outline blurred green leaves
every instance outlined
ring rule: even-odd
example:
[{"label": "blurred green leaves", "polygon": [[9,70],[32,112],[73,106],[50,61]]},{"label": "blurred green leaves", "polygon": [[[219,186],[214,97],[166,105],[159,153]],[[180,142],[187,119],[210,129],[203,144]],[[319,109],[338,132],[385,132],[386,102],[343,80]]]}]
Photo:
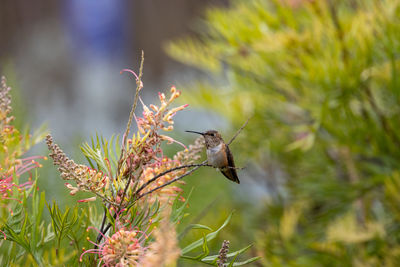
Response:
[{"label": "blurred green leaves", "polygon": [[[167,52],[177,60],[207,72],[214,82],[202,80],[186,85],[193,89],[185,102],[217,111],[227,117],[236,129],[249,115],[253,117],[234,145],[238,151],[236,158],[256,163],[263,172],[252,174],[268,181],[277,181],[284,185],[284,191],[260,209],[256,225],[246,225],[243,229],[257,227],[259,232],[256,249],[265,256],[263,263],[267,266],[356,266],[377,265],[394,266],[399,260],[400,243],[399,200],[400,188],[398,182],[400,147],[400,96],[400,0],[354,0],[292,1],[288,0],[236,0],[227,8],[213,8],[208,10],[199,32],[200,38],[184,38],[166,45]],[[281,173],[275,177],[268,175],[271,166],[267,162],[276,162],[273,167]],[[250,229],[245,234],[255,235]],[[244,216],[251,215],[242,210]]]},{"label": "blurred green leaves", "polygon": [[[206,235],[203,235],[203,238],[195,241],[185,247],[181,251],[181,257],[184,259],[200,262],[215,266],[219,266],[217,264],[218,255],[209,255],[210,251],[208,246],[208,242],[216,238],[217,234],[224,228],[226,227],[232,218],[233,212],[232,212],[218,229]],[[227,254],[227,258],[232,258],[228,266],[241,266],[255,261],[259,259],[259,257],[254,257],[242,262],[237,262],[236,259],[238,255],[243,253],[249,249],[251,246],[250,244],[242,249],[231,253]],[[202,253],[196,256],[190,256],[186,254],[200,247],[202,247]],[[212,229],[206,226],[200,225],[200,229],[206,229],[212,231]]]}]

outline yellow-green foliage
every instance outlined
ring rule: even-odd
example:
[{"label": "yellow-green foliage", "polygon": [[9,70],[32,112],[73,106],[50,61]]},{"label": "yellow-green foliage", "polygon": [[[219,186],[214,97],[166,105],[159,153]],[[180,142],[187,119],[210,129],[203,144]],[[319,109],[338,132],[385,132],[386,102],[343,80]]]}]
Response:
[{"label": "yellow-green foliage", "polygon": [[253,114],[249,124],[236,142],[242,149],[239,157],[253,157],[262,168],[266,160],[275,161],[284,174],[285,195],[266,205],[258,226],[263,235],[257,242],[259,251],[265,256],[264,265],[317,266],[395,266],[400,260],[400,185],[399,173],[400,166],[400,0],[341,0],[301,1],[279,0],[235,0],[228,9],[212,9],[207,12],[200,38],[179,40],[166,46],[167,51],[176,59],[205,71],[221,82],[200,81],[187,86],[194,89],[185,102],[210,108],[224,115],[237,126]]}]

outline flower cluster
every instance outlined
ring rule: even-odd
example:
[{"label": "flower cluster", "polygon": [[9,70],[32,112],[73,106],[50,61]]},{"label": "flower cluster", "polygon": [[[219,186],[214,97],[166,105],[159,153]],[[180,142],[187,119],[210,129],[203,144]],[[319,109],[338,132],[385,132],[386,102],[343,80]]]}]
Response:
[{"label": "flower cluster", "polygon": [[[139,186],[144,184],[157,175],[173,168],[176,167],[176,163],[165,156],[161,161],[162,162],[157,162],[153,164],[149,165],[145,168],[139,181]],[[163,203],[167,202],[171,198],[176,197],[182,190],[181,188],[175,185],[171,185],[163,188],[150,194],[146,201],[152,203],[157,200]],[[144,193],[154,189],[155,188],[164,184],[172,179],[178,176],[173,172],[169,172],[162,176],[154,182],[145,188]],[[181,184],[185,183],[182,181],[177,181]]]},{"label": "flower cluster", "polygon": [[141,240],[138,237],[138,232],[133,230],[134,231],[125,231],[123,228],[110,237],[104,244],[102,248],[102,252],[101,258],[104,262],[106,266],[136,266],[140,257],[144,253],[144,249],[141,244]]},{"label": "flower cluster", "polygon": [[9,93],[11,89],[11,87],[7,86],[5,77],[3,76],[1,79],[0,100],[0,129],[2,129],[7,125],[9,125],[14,118],[13,116],[9,116],[12,110],[11,107],[11,97]]},{"label": "flower cluster", "polygon": [[[104,236],[105,240],[102,244],[96,244],[89,240],[87,241],[97,246],[93,249],[85,250],[80,257],[81,262],[85,254],[90,253],[97,254],[100,260],[104,262],[104,266],[144,266],[148,267],[169,266],[174,265],[180,254],[180,249],[178,245],[177,235],[174,224],[169,220],[170,214],[170,209],[164,209],[161,213],[162,219],[152,232],[151,236],[147,235],[146,233],[135,228],[128,229],[120,225],[121,217],[118,216],[117,220],[118,230],[110,237]],[[97,229],[91,227],[88,229]]]},{"label": "flower cluster", "polygon": [[[111,237],[105,237],[106,239],[103,243],[98,245],[98,248],[86,250],[80,257],[80,261],[82,261],[82,257],[87,253],[93,253],[99,255],[99,258],[104,262],[104,266],[114,266],[118,267],[127,266],[138,266],[138,261],[142,258],[147,248],[143,245],[146,238],[146,235],[140,231],[134,229],[132,230],[128,230],[121,228],[114,233]],[[89,240],[93,245],[94,243]]]},{"label": "flower cluster", "polygon": [[148,107],[141,101],[143,108],[143,117],[135,117],[138,129],[138,133],[128,140],[129,151],[125,167],[125,174],[127,170],[135,170],[141,166],[145,166],[154,162],[162,161],[162,157],[161,142],[166,140],[169,144],[174,142],[180,144],[184,147],[184,145],[170,137],[159,133],[161,130],[168,131],[173,131],[173,116],[179,111],[187,107],[189,105],[183,105],[175,108],[169,109],[169,105],[177,98],[180,96],[180,92],[173,86],[171,89],[171,95],[167,101],[167,99],[164,93],[159,93],[160,105],[159,107],[152,104]]},{"label": "flower cluster", "polygon": [[19,140],[21,137],[19,131],[9,124],[15,119],[10,114],[12,110],[11,105],[11,97],[9,93],[11,88],[7,86],[5,77],[2,77],[1,81],[0,94],[0,160],[1,164],[0,166],[0,170],[9,169],[13,166],[18,164],[17,159],[22,153],[18,147]]},{"label": "flower cluster", "polygon": [[[168,100],[164,93],[159,93],[159,98],[161,103],[162,104],[158,107],[152,104],[150,106],[150,110],[142,101],[143,109],[143,118],[136,118],[137,122],[138,128],[141,134],[146,135],[149,131],[156,132],[161,129],[165,131],[172,131],[174,122],[172,119],[175,114],[179,111],[187,107],[187,104],[168,110],[168,106],[177,98],[182,94],[173,86],[170,90],[171,94]],[[167,137],[165,140],[170,141]],[[162,135],[159,136],[163,137]]]},{"label": "flower cluster", "polygon": [[218,267],[224,267],[226,262],[227,262],[227,255],[229,251],[229,244],[230,244],[229,240],[224,240],[221,248],[219,252],[217,264],[218,264]]},{"label": "flower cluster", "polygon": [[[165,157],[160,161],[148,166],[144,171],[141,177],[139,185],[141,185],[147,182],[155,176],[179,166],[190,164],[194,162],[200,158],[200,153],[204,147],[204,140],[201,136],[200,138],[196,139],[195,143],[182,151],[178,152],[172,159]],[[175,197],[183,190],[177,186],[171,185],[170,186],[164,187],[159,190],[149,194],[147,201],[151,203],[158,199],[162,204]],[[186,168],[182,168],[171,172],[169,172],[162,176],[153,183],[147,187],[144,193],[153,190],[153,189],[166,183],[179,176],[184,174],[187,170]],[[177,181],[183,185],[184,181]]]},{"label": "flower cluster", "polygon": [[[42,166],[35,160],[40,159],[45,159],[45,157],[33,156],[26,158],[20,158],[29,148],[33,142],[29,139],[31,136],[24,136],[11,124],[14,119],[10,114],[12,110],[11,105],[11,97],[9,93],[11,89],[6,83],[5,77],[1,77],[0,98],[0,198],[2,206],[6,205],[3,200],[7,199],[11,199],[13,194],[17,192],[22,192],[32,185],[31,178],[27,182],[20,184],[16,184],[14,177],[18,178],[24,173],[28,172],[33,169]],[[16,195],[13,199],[19,199]]]},{"label": "flower cluster", "polygon": [[38,158],[42,158],[44,157],[34,156],[28,158],[16,160],[12,168],[6,169],[0,168],[0,195],[1,199],[9,199],[13,193],[13,188],[16,188],[20,192],[21,192],[29,188],[32,184],[31,178],[26,183],[19,184],[15,184],[13,181],[14,174],[17,177],[33,169],[39,167],[43,166],[34,160]]},{"label": "flower cluster", "polygon": [[[52,158],[55,165],[59,166],[58,170],[60,171],[61,177],[65,180],[73,180],[76,184],[76,186],[71,185],[73,184],[66,183],[67,188],[71,190],[69,194],[73,195],[80,191],[87,191],[97,193],[102,190],[106,188],[109,183],[109,177],[105,175],[101,172],[81,164],[77,164],[72,160],[68,158],[58,145],[54,143],[51,135],[46,135],[46,142],[48,147],[51,152],[49,156]],[[90,200],[94,200],[92,197]]]},{"label": "flower cluster", "polygon": [[196,161],[201,158],[200,154],[203,149],[204,149],[205,145],[204,139],[203,137],[199,137],[195,140],[194,144],[189,145],[188,149],[186,149],[177,153],[173,158],[175,162],[178,162],[182,164],[190,164]]}]

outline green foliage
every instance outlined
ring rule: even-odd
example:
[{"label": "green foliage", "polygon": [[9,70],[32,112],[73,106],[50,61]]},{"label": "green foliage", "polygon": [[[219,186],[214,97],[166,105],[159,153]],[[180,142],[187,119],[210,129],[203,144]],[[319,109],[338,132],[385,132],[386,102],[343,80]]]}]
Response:
[{"label": "green foliage", "polygon": [[[104,137],[99,137],[96,133],[96,137],[95,139],[92,137],[90,146],[87,142],[81,146],[81,150],[92,168],[96,168],[106,173],[111,176],[115,176],[116,172],[115,166],[118,166],[118,156],[121,152],[119,145],[120,141],[119,136],[114,136],[114,134],[108,142]],[[97,166],[94,165],[93,160]]]},{"label": "green foliage", "polygon": [[[194,242],[182,249],[181,253],[184,254],[190,252],[196,248],[200,247],[202,244],[206,243],[215,238],[218,233],[228,224],[232,216],[232,213],[231,213],[221,226],[215,231],[211,233],[210,233],[202,239],[200,239]],[[186,258],[192,258],[187,256],[186,256]]]},{"label": "green foliage", "polygon": [[[6,240],[2,241],[1,250],[3,252],[8,250],[8,253],[2,253],[0,260],[2,266],[8,266],[11,264],[19,264],[41,266],[71,264],[75,264],[78,260],[83,247],[87,244],[86,236],[88,238],[87,227],[93,223],[90,218],[94,216],[91,208],[85,209],[76,207],[72,209],[68,208],[64,213],[59,209],[56,203],[48,207],[52,223],[48,223],[43,214],[46,202],[44,192],[39,193],[35,184],[26,192],[21,204],[15,204],[14,213],[10,214],[2,229],[6,236]],[[31,199],[26,197],[31,194]],[[70,247],[73,249],[66,249]]]},{"label": "green foliage", "polygon": [[239,161],[251,157],[254,163],[250,167],[276,170],[277,177],[263,177],[284,185],[283,190],[276,187],[269,189],[279,193],[261,210],[258,227],[262,234],[257,243],[257,250],[265,256],[264,264],[268,266],[353,266],[380,265],[395,266],[400,254],[399,193],[400,123],[398,119],[400,114],[400,0],[306,1],[235,0],[229,9],[214,8],[207,11],[200,38],[182,39],[167,45],[167,51],[176,59],[207,72],[221,82],[200,81],[187,86],[194,89],[184,101],[218,111],[225,116],[238,128],[248,117],[253,116],[249,124],[233,145],[240,152],[236,156]]},{"label": "green foliage", "polygon": [[59,208],[55,202],[50,206],[48,206],[49,213],[50,213],[52,229],[55,237],[55,244],[56,254],[64,244],[64,248],[68,242],[68,245],[73,247],[73,254],[74,258],[73,261],[77,262],[83,247],[87,240],[88,235],[87,230],[92,224],[97,222],[91,219],[96,217],[91,206],[86,209],[75,206],[73,209],[67,207],[64,213]]},{"label": "green foliage", "polygon": [[[52,239],[51,235],[44,226],[42,222],[42,213],[45,201],[44,192],[40,194],[32,187],[23,197],[22,205],[15,205],[15,212],[9,215],[9,217],[3,227],[6,236],[9,242],[14,242],[20,246],[20,249],[14,250],[14,254],[6,255],[10,258],[3,258],[3,262],[10,262],[11,258],[20,256],[21,251],[25,251],[26,255],[30,255],[36,264],[41,265],[43,264],[40,253],[42,247]],[[33,208],[31,214],[27,213],[28,200],[26,195],[30,193],[33,193],[32,199],[30,200]]]},{"label": "green foliage", "polygon": [[181,222],[184,217],[188,215],[189,214],[185,213],[185,208],[188,204],[193,191],[193,187],[182,204],[180,200],[179,202],[179,195],[175,200],[173,204],[170,219],[171,221],[176,224]]},{"label": "green foliage", "polygon": [[[210,251],[208,244],[211,240],[215,239],[217,235],[221,230],[227,226],[232,217],[232,212],[228,217],[218,229],[206,235],[203,235],[203,238],[195,241],[185,247],[181,251],[181,258],[189,260],[204,263],[209,265],[218,266],[217,263],[218,255],[209,255]],[[237,256],[243,253],[249,249],[252,246],[250,245],[246,247],[231,253],[227,254],[227,258],[234,258],[230,262],[228,266],[241,266],[255,261],[259,259],[259,257],[254,257],[242,262],[236,262]],[[202,247],[202,253],[196,256],[190,256],[186,254],[200,247]],[[207,226],[201,225],[197,225],[195,226],[191,226],[192,229],[198,228],[212,231],[212,229]]]}]

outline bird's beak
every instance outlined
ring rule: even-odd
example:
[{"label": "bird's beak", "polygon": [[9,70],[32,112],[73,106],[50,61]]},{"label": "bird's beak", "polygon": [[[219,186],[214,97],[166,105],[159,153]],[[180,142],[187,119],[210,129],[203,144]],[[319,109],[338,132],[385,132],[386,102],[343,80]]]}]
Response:
[{"label": "bird's beak", "polygon": [[202,135],[203,135],[205,134],[201,132],[191,131],[186,131],[184,132],[194,133]]}]

